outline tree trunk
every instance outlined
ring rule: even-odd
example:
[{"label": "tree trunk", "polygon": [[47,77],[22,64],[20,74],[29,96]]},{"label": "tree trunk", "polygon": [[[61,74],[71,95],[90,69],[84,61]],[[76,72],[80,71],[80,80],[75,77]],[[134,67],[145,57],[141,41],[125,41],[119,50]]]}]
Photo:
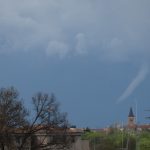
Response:
[{"label": "tree trunk", "polygon": [[4,145],[4,143],[1,143],[1,150],[5,150]]}]

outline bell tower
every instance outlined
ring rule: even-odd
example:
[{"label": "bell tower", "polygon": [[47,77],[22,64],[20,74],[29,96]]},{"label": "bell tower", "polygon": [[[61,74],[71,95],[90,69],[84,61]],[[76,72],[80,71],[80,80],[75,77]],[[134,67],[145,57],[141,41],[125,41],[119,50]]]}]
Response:
[{"label": "bell tower", "polygon": [[128,127],[130,128],[134,128],[136,124],[135,123],[135,117],[133,113],[132,107],[131,107],[129,112],[128,119]]}]

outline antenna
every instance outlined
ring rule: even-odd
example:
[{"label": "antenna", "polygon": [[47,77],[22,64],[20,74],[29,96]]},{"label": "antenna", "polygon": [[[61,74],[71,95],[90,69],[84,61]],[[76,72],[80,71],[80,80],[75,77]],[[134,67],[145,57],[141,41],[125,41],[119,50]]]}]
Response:
[{"label": "antenna", "polygon": [[135,122],[137,125],[138,121],[138,102],[135,98],[134,102],[135,100],[135,105],[136,113]]},{"label": "antenna", "polygon": [[[136,113],[136,121],[135,119],[136,123],[135,121],[137,127],[138,119],[138,102],[139,101],[135,100]],[[136,132],[136,149],[138,149],[138,140],[137,129]]]}]

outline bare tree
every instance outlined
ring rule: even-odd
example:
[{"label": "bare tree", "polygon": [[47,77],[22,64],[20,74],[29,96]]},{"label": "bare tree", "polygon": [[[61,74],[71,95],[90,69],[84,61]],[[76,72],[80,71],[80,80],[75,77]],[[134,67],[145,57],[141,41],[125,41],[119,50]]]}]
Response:
[{"label": "bare tree", "polygon": [[28,123],[26,118],[28,114],[22,103],[22,101],[19,97],[18,91],[15,88],[11,87],[9,88],[1,88],[0,91],[0,148],[3,150],[6,148],[8,149],[12,149],[13,144],[14,145],[13,141],[14,130],[15,132],[16,128],[20,128],[24,127]]},{"label": "bare tree", "polygon": [[[46,93],[42,93],[40,92],[36,94],[32,97],[33,110],[31,116],[30,114],[30,117],[28,112],[25,108],[20,97],[18,92],[15,88],[11,87],[9,88],[1,88],[0,91],[0,149],[3,150],[7,149],[8,150],[21,150],[25,149],[29,146],[31,146],[31,149],[53,149],[57,147],[57,149],[64,149],[70,145],[71,140],[68,135],[68,122],[66,118],[67,114],[65,113],[60,112],[59,107],[60,106],[55,97],[54,94],[50,95]],[[32,120],[31,118],[32,115]]]},{"label": "bare tree", "polygon": [[[27,142],[26,141],[30,139],[31,139],[32,143],[32,149],[44,148],[44,149],[48,148],[49,149],[54,149],[54,147],[61,147],[61,149],[66,148],[69,144],[69,139],[65,137],[67,137],[67,132],[68,122],[66,118],[66,113],[61,113],[59,109],[59,104],[58,104],[54,95],[55,94],[49,95],[47,93],[43,93],[39,92],[32,97],[33,107],[34,112],[33,113],[33,118],[30,122],[30,124],[25,130],[26,133],[23,138],[22,143],[19,148],[21,150]],[[61,136],[61,142],[55,141],[54,139],[60,139]],[[42,139],[41,137],[39,141],[39,138],[42,134]]]}]

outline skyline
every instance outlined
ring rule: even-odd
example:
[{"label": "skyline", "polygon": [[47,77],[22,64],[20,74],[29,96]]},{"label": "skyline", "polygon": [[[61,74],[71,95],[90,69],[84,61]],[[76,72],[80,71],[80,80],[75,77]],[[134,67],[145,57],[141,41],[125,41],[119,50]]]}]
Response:
[{"label": "skyline", "polygon": [[61,105],[62,111],[67,112],[70,122],[75,125],[82,127],[103,127],[119,121],[127,122],[128,109],[132,106],[135,111],[135,100],[138,104],[138,122],[149,122],[144,118],[148,115],[145,109],[150,109],[150,78],[149,74],[150,66],[150,33],[150,0],[135,0],[131,1],[127,0],[91,0],[44,0],[46,1],[36,0],[30,1],[6,0],[4,1],[0,0],[0,87],[5,87],[14,86],[19,92],[24,99],[24,103],[30,108],[30,102],[32,95],[39,91],[51,93],[54,93]]}]

